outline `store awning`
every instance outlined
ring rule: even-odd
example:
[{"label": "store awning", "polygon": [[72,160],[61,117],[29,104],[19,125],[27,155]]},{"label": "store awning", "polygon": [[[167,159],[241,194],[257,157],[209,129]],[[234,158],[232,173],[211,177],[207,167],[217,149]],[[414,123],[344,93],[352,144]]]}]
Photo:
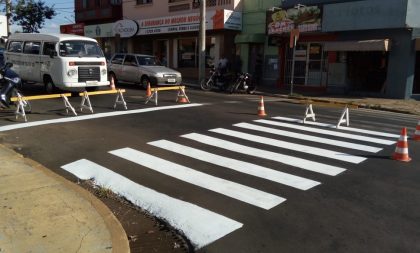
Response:
[{"label": "store awning", "polygon": [[380,40],[374,40],[352,41],[342,41],[324,42],[324,50],[327,51],[389,51],[390,49],[390,45],[391,43],[389,39],[384,39]]}]

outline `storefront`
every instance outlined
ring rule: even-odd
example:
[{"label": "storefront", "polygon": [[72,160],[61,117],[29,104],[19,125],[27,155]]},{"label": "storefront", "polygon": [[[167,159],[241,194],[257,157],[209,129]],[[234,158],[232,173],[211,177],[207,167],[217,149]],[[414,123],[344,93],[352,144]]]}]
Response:
[{"label": "storefront", "polygon": [[[279,59],[286,66],[279,71],[279,79],[282,86],[288,88],[291,82],[302,88],[316,88],[332,93],[341,93],[398,98],[408,98],[416,96],[420,91],[420,64],[419,55],[420,43],[416,42],[420,35],[420,18],[417,14],[420,10],[420,6],[415,0],[393,1],[370,0],[360,1],[347,0],[340,3],[332,0],[302,1],[287,0],[282,3],[284,9],[267,14],[267,32],[270,37],[276,38],[279,46]],[[291,37],[290,32],[295,27],[299,29],[300,33],[294,53],[289,47]],[[304,6],[311,3],[317,6]],[[314,14],[320,13],[319,19]]]},{"label": "storefront", "polygon": [[95,38],[98,42],[104,52],[105,55],[107,59],[111,59],[110,58],[116,51],[115,36],[113,30],[114,23],[108,23],[106,24],[102,24],[85,26],[84,31],[84,35],[87,37]]},{"label": "storefront", "polygon": [[[188,14],[149,19],[138,20],[139,28],[137,35],[129,41],[129,51],[136,53],[155,55],[165,65],[177,69],[182,73],[184,78],[191,79],[196,79],[198,76],[198,49],[199,13],[192,13]],[[224,9],[221,10],[206,11],[206,67],[212,67],[224,55],[233,63],[235,52],[234,36],[242,29],[242,13]]]},{"label": "storefront", "polygon": [[279,65],[282,66],[278,69],[279,81],[279,87],[287,88],[293,85],[298,90],[326,90],[327,82],[327,75],[329,54],[324,49],[324,42],[331,40],[331,36],[321,32],[322,15],[321,6],[299,6],[296,8],[291,8],[283,10],[267,11],[267,33],[270,43],[275,44],[279,47]]}]

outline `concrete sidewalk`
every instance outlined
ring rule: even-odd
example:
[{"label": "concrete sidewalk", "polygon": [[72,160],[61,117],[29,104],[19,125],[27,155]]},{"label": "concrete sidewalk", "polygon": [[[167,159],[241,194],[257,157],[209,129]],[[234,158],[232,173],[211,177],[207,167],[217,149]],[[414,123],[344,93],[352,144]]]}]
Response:
[{"label": "concrete sidewalk", "polygon": [[121,225],[112,213],[104,204],[83,188],[59,176],[33,161],[24,157],[0,144],[0,252],[34,252],[38,253],[77,252],[130,252],[127,237]]},{"label": "concrete sidewalk", "polygon": [[[287,95],[289,91],[273,87],[266,87],[262,86],[257,88],[256,95],[280,97],[286,100],[297,101],[301,103],[324,103],[333,104],[341,106],[350,105],[360,108],[365,108],[370,109],[387,111],[411,114],[420,116],[420,100],[410,99],[406,100],[400,99],[376,98],[371,97],[330,95],[322,96],[318,94],[301,92],[302,94],[291,96]],[[183,83],[192,88],[200,89],[200,88],[196,80],[187,80]]]}]

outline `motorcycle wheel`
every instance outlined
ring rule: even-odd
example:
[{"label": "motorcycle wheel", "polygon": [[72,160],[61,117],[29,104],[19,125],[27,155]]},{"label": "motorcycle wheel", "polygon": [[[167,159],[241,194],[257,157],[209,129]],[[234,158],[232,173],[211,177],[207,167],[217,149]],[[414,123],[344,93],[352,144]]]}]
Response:
[{"label": "motorcycle wheel", "polygon": [[232,94],[237,91],[237,90],[241,83],[241,81],[239,81],[235,82],[231,87],[230,90],[230,94]]},{"label": "motorcycle wheel", "polygon": [[250,94],[254,94],[257,88],[257,86],[255,85],[251,85],[253,86],[249,86],[247,90],[247,93]]},{"label": "motorcycle wheel", "polygon": [[207,91],[211,90],[211,88],[212,88],[214,84],[212,79],[207,80],[203,79],[205,80],[202,80],[200,85],[202,90]]}]

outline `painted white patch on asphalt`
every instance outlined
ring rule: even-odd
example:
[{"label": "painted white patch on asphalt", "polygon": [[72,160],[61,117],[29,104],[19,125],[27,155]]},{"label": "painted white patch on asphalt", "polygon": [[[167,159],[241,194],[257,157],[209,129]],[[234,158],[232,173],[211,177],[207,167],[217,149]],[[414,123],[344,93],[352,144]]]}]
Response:
[{"label": "painted white patch on asphalt", "polygon": [[328,175],[333,176],[345,171],[346,169],[338,167],[316,162],[304,159],[273,152],[238,144],[233,142],[227,141],[217,138],[195,133],[189,133],[191,134],[182,135],[182,137],[197,141],[198,142],[213,146],[224,149],[256,157],[270,160],[289,165],[310,171],[316,172]]},{"label": "painted white patch on asphalt", "polygon": [[277,121],[259,119],[261,120],[255,120],[255,122],[261,123],[278,126],[282,127],[295,129],[320,134],[333,136],[362,141],[369,142],[386,145],[390,145],[395,144],[395,141],[392,141],[381,139],[369,137],[358,135],[343,133],[342,132],[326,130],[317,128],[309,127],[301,125],[285,123]]},{"label": "painted white patch on asphalt", "polygon": [[[349,127],[344,126],[340,126],[338,130],[343,130],[361,133],[372,135],[387,137],[394,138],[399,138],[399,135],[388,133],[375,131],[364,129]],[[324,127],[329,128],[337,129],[336,126],[337,125],[324,123],[307,121],[306,120],[305,125],[311,125]],[[291,122],[303,124],[303,120],[291,118],[283,117],[273,117],[273,119],[281,120]]]},{"label": "painted white patch on asphalt", "polygon": [[347,162],[357,164],[366,160],[366,158],[345,153],[338,152],[326,149],[318,148],[299,144],[277,140],[278,139],[269,138],[256,135],[249,134],[237,131],[220,128],[208,130],[209,131],[225,135],[259,143],[295,151],[328,158]]},{"label": "painted white patch on asphalt", "polygon": [[0,132],[18,129],[39,126],[43,125],[64,123],[71,122],[87,120],[110,117],[125,115],[136,114],[157,111],[163,110],[178,109],[192,107],[202,106],[202,104],[193,103],[195,104],[186,104],[169,106],[155,107],[131,110],[121,111],[117,111],[102,113],[93,114],[77,116],[55,119],[38,121],[15,124],[3,126],[0,127]]},{"label": "painted white patch on asphalt", "polygon": [[241,223],[193,204],[179,200],[145,187],[130,180],[104,167],[85,159],[82,159],[66,165],[62,166],[63,169],[73,174],[77,177],[83,180],[94,179],[96,185],[109,189],[115,193],[126,198],[134,204],[146,210],[153,215],[164,220],[174,227],[182,232],[189,239],[196,249],[201,248],[242,227]]},{"label": "painted white patch on asphalt", "polygon": [[348,142],[340,141],[332,139],[318,137],[310,135],[288,131],[273,128],[265,127],[253,124],[245,123],[237,123],[239,124],[234,124],[234,126],[257,131],[278,135],[302,140],[307,141],[320,143],[329,145],[342,147],[345,148],[358,150],[367,152],[376,153],[383,149],[371,146],[359,144]]},{"label": "painted white patch on asphalt", "polygon": [[166,175],[171,176],[180,180],[233,198],[267,210],[276,206],[287,199],[268,193],[243,185],[207,174],[166,160],[150,155],[140,151],[129,148],[123,148],[108,152],[114,155],[151,169]]},{"label": "painted white patch on asphalt", "polygon": [[237,171],[243,173],[275,182],[293,187],[302,190],[307,190],[315,186],[320,184],[320,182],[278,171],[250,163],[218,155],[169,141],[165,140],[149,142],[148,144],[167,150],[193,158]]}]

